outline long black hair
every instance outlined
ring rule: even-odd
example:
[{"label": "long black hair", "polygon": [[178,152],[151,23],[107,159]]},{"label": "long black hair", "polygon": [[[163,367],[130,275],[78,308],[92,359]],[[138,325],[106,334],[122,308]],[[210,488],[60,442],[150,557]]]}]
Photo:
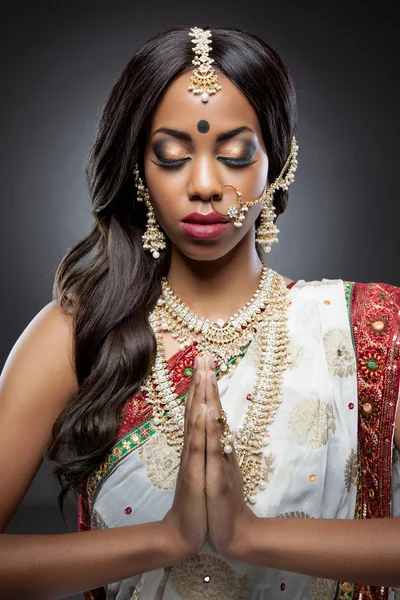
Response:
[{"label": "long black hair", "polygon": [[[134,166],[137,161],[143,178],[143,158],[148,124],[160,99],[171,82],[182,73],[192,71],[193,47],[188,28],[174,28],[156,35],[143,44],[128,63],[111,91],[103,110],[96,139],[87,164],[87,181],[93,205],[93,224],[89,234],[66,252],[56,273],[52,296],[72,318],[74,333],[74,354],[78,391],[60,414],[53,425],[52,440],[44,455],[54,464],[54,473],[60,486],[58,501],[62,516],[65,497],[69,490],[81,493],[84,483],[102,461],[115,442],[121,408],[139,389],[155,358],[156,342],[148,321],[148,313],[154,306],[161,290],[161,278],[168,273],[170,261],[170,246],[157,261],[143,249],[141,237],[145,229],[146,211],[144,203],[137,202],[134,180]],[[225,74],[246,96],[258,115],[269,160],[269,180],[273,181],[279,174],[290,151],[290,143],[296,127],[297,113],[294,86],[287,69],[276,52],[259,38],[240,29],[212,28],[212,57],[215,61],[214,66]],[[280,190],[275,193],[274,201],[277,217],[286,209],[288,192]]]}]

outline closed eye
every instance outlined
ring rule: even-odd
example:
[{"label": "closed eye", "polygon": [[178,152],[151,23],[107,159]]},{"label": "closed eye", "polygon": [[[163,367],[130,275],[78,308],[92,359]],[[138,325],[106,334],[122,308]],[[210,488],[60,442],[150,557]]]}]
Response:
[{"label": "closed eye", "polygon": [[[228,166],[234,168],[243,168],[251,165],[257,162],[257,160],[252,161],[247,158],[243,159],[237,159],[225,157],[217,157],[218,161],[222,162]],[[174,160],[168,160],[159,158],[158,161],[151,161],[155,164],[161,167],[170,168],[178,168],[191,159],[190,157],[182,159]]]}]

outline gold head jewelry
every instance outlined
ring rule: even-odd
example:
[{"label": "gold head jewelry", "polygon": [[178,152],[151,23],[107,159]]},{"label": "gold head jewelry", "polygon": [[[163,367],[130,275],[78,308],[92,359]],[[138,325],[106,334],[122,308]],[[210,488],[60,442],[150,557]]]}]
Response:
[{"label": "gold head jewelry", "polygon": [[195,27],[190,29],[189,36],[195,38],[191,41],[194,45],[193,52],[194,50],[195,56],[191,63],[196,67],[193,72],[188,90],[194,94],[200,95],[201,101],[205,103],[209,101],[209,96],[214,94],[221,89],[218,78],[213,67],[211,66],[214,60],[208,56],[211,49],[211,31]]}]

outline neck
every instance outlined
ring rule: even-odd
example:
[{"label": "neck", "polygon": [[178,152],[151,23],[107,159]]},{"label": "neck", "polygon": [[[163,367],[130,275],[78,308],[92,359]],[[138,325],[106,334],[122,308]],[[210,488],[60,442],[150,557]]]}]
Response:
[{"label": "neck", "polygon": [[171,264],[167,278],[170,286],[177,296],[197,314],[213,321],[220,319],[228,320],[235,312],[248,302],[258,287],[260,280],[263,265],[254,247],[247,244],[238,244],[230,253],[218,259],[210,261],[200,261],[191,259],[178,252],[176,248],[172,246]]}]

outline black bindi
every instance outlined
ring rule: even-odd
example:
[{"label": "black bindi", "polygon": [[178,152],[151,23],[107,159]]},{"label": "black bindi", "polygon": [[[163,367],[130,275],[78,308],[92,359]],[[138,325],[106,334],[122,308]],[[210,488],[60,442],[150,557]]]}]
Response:
[{"label": "black bindi", "polygon": [[210,125],[208,121],[204,120],[200,120],[197,125],[197,128],[200,133],[207,133],[210,129]]}]

